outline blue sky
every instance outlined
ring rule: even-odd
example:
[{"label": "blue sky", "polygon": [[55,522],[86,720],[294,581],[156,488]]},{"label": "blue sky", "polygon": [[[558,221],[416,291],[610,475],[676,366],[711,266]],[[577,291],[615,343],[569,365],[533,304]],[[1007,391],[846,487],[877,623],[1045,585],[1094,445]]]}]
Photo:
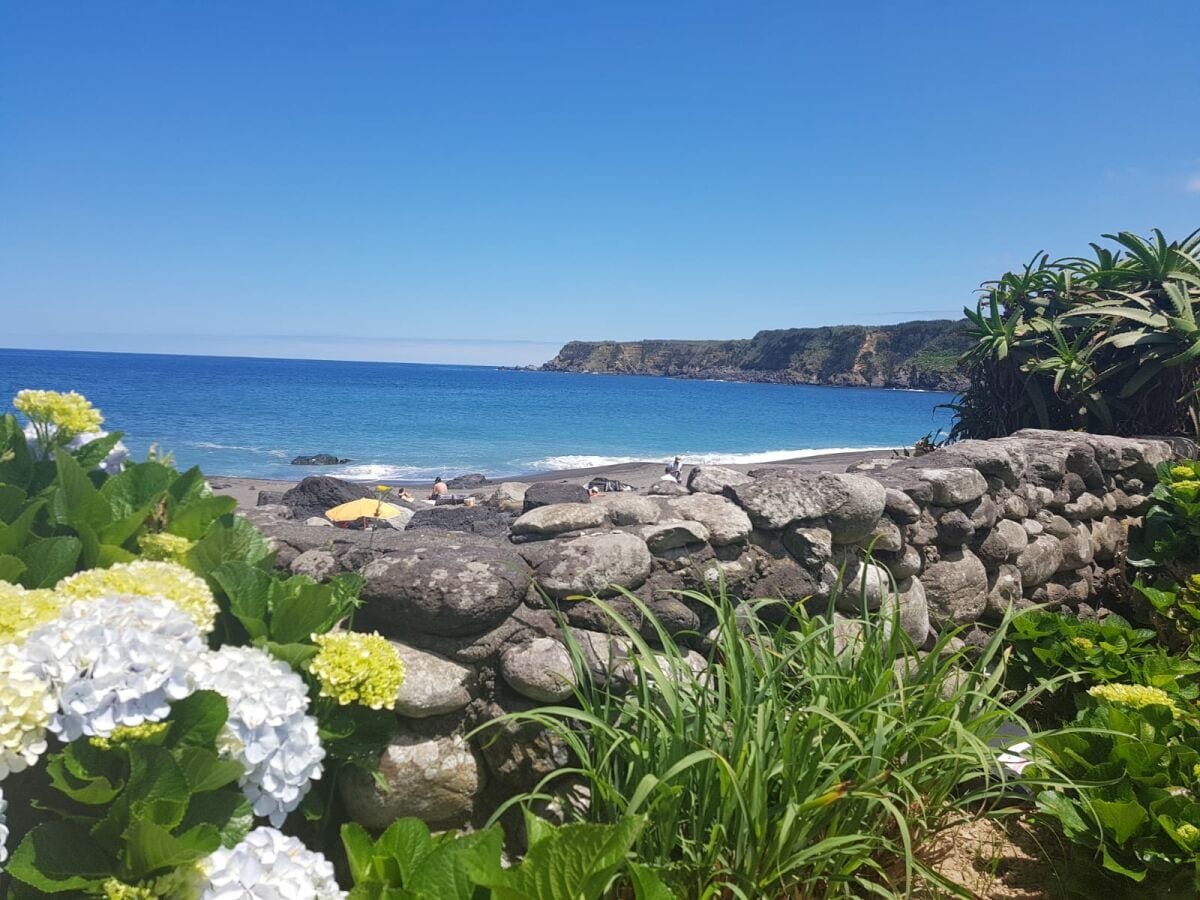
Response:
[{"label": "blue sky", "polygon": [[1166,2],[1142,9],[1114,3],[351,3],[65,3],[0,1],[0,345],[491,363],[543,361],[565,339],[747,337],[759,329],[956,315],[978,284],[1044,248],[1059,256],[1082,252],[1102,231],[1163,229],[1176,237],[1200,226],[1200,99],[1195,48],[1200,2]]}]

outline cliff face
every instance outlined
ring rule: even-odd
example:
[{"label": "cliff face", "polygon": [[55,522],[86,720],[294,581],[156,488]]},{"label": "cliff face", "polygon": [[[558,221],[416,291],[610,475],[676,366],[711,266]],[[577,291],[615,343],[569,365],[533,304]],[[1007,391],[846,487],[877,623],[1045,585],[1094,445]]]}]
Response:
[{"label": "cliff face", "polygon": [[967,382],[955,359],[970,346],[961,321],[933,320],[882,326],[842,326],[762,331],[749,340],[711,341],[652,340],[631,342],[569,342],[542,369],[546,371],[594,372],[783,383],[913,388],[959,391]]}]

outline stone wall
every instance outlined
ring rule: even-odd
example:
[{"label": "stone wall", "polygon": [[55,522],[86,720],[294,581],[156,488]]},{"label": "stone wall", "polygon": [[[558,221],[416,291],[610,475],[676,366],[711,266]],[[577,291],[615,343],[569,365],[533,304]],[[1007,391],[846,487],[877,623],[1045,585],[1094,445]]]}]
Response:
[{"label": "stone wall", "polygon": [[707,609],[675,592],[725,588],[735,597],[805,598],[813,611],[824,611],[836,590],[838,609],[854,614],[862,603],[888,614],[898,604],[900,625],[919,647],[947,629],[999,620],[1007,606],[1039,603],[1087,616],[1099,611],[1115,582],[1130,522],[1145,511],[1156,467],[1174,454],[1169,442],[1030,430],[1000,440],[963,442],[917,458],[871,460],[844,474],[771,467],[746,474],[707,465],[691,472],[686,488],[664,483],[645,493],[609,493],[590,501],[576,485],[503,485],[488,490],[481,506],[423,509],[400,530],[360,532],[297,524],[291,510],[307,513],[302,497],[246,512],[272,537],[280,566],[321,579],[340,571],[359,571],[367,580],[357,626],[377,629],[397,644],[409,672],[395,704],[402,731],[380,761],[387,789],[366,778],[346,783],[343,793],[352,815],[371,828],[401,815],[418,815],[434,825],[455,825],[485,816],[495,804],[569,762],[564,748],[533,726],[490,730],[484,739],[466,740],[471,730],[506,713],[570,699],[574,674],[551,607],[559,606],[596,675],[606,677],[620,661],[624,645],[600,608],[582,596],[601,595],[640,626],[638,611],[617,589],[635,591],[682,643],[703,652]]}]

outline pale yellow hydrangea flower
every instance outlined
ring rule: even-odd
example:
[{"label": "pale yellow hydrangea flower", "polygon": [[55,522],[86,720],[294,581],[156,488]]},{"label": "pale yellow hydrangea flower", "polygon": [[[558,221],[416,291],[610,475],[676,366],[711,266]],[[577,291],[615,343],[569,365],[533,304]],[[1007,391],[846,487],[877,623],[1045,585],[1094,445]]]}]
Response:
[{"label": "pale yellow hydrangea flower", "polygon": [[33,629],[56,618],[61,611],[62,601],[53,591],[44,589],[30,590],[5,582],[0,582],[0,644],[21,644]]},{"label": "pale yellow hydrangea flower", "polygon": [[54,426],[56,434],[60,439],[99,430],[103,422],[103,415],[82,395],[73,391],[64,393],[55,391],[26,389],[18,392],[13,402],[14,407],[21,412],[36,426],[49,424]]},{"label": "pale yellow hydrangea flower", "polygon": [[1161,689],[1140,685],[1112,684],[1105,684],[1092,687],[1087,691],[1090,697],[1133,708],[1142,708],[1154,705],[1161,705],[1170,708],[1175,717],[1179,717],[1180,712],[1172,698]]},{"label": "pale yellow hydrangea flower", "polygon": [[33,674],[17,648],[9,644],[0,644],[0,782],[11,773],[20,772],[34,764],[47,749],[46,730],[52,715],[57,709],[57,704],[47,684]]},{"label": "pale yellow hydrangea flower", "polygon": [[1094,643],[1089,639],[1085,637],[1074,637],[1070,639],[1075,645],[1086,651],[1091,651],[1094,647]]},{"label": "pale yellow hydrangea flower", "polygon": [[143,534],[138,540],[143,559],[154,561],[162,561],[182,563],[193,546],[195,542],[178,535],[163,532]]},{"label": "pale yellow hydrangea flower", "polygon": [[125,883],[115,878],[108,879],[103,886],[105,900],[158,900],[158,898],[170,898],[170,900],[197,900],[202,894],[205,880],[199,864],[190,864],[178,868],[166,875],[132,884]]},{"label": "pale yellow hydrangea flower", "polygon": [[134,726],[119,726],[113,730],[109,737],[89,737],[89,742],[95,747],[106,750],[118,745],[151,738],[166,731],[169,727],[169,722],[149,722]]},{"label": "pale yellow hydrangea flower", "polygon": [[1170,485],[1171,492],[1189,502],[1195,500],[1200,494],[1200,480],[1191,479],[1185,480],[1177,481]]},{"label": "pale yellow hydrangea flower", "polygon": [[184,567],[173,562],[138,560],[128,563],[119,563],[107,569],[93,569],[78,573],[59,582],[55,589],[60,596],[71,600],[89,600],[111,595],[126,595],[162,598],[172,603],[193,620],[201,632],[206,634],[212,631],[219,609],[206,582]]},{"label": "pale yellow hydrangea flower", "polygon": [[341,705],[357,703],[376,709],[392,707],[405,673],[403,662],[395,648],[378,633],[335,632],[311,637],[320,649],[310,664],[310,670],[319,682],[321,696],[333,698]]},{"label": "pale yellow hydrangea flower", "polygon": [[1191,467],[1184,465],[1179,465],[1171,468],[1170,472],[1173,477],[1179,479],[1188,479],[1193,478],[1194,473]]}]

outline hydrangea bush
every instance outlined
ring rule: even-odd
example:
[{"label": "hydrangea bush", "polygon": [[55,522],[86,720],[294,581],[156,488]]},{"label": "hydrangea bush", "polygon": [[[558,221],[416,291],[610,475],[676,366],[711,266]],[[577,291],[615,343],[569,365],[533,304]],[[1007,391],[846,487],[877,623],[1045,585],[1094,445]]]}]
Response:
[{"label": "hydrangea bush", "polygon": [[266,540],[246,521],[233,516],[233,500],[214,496],[198,470],[176,471],[167,458],[130,462],[118,435],[101,433],[102,416],[83,396],[49,391],[21,391],[13,405],[28,421],[0,416],[0,891],[7,877],[33,893],[124,898],[343,897],[328,858],[277,829],[304,830],[306,818],[329,812],[328,797],[308,804],[325,769],[372,758],[396,726],[391,708],[404,671],[396,650],[379,636],[348,632],[362,580],[344,575],[327,584],[276,576]]}]

